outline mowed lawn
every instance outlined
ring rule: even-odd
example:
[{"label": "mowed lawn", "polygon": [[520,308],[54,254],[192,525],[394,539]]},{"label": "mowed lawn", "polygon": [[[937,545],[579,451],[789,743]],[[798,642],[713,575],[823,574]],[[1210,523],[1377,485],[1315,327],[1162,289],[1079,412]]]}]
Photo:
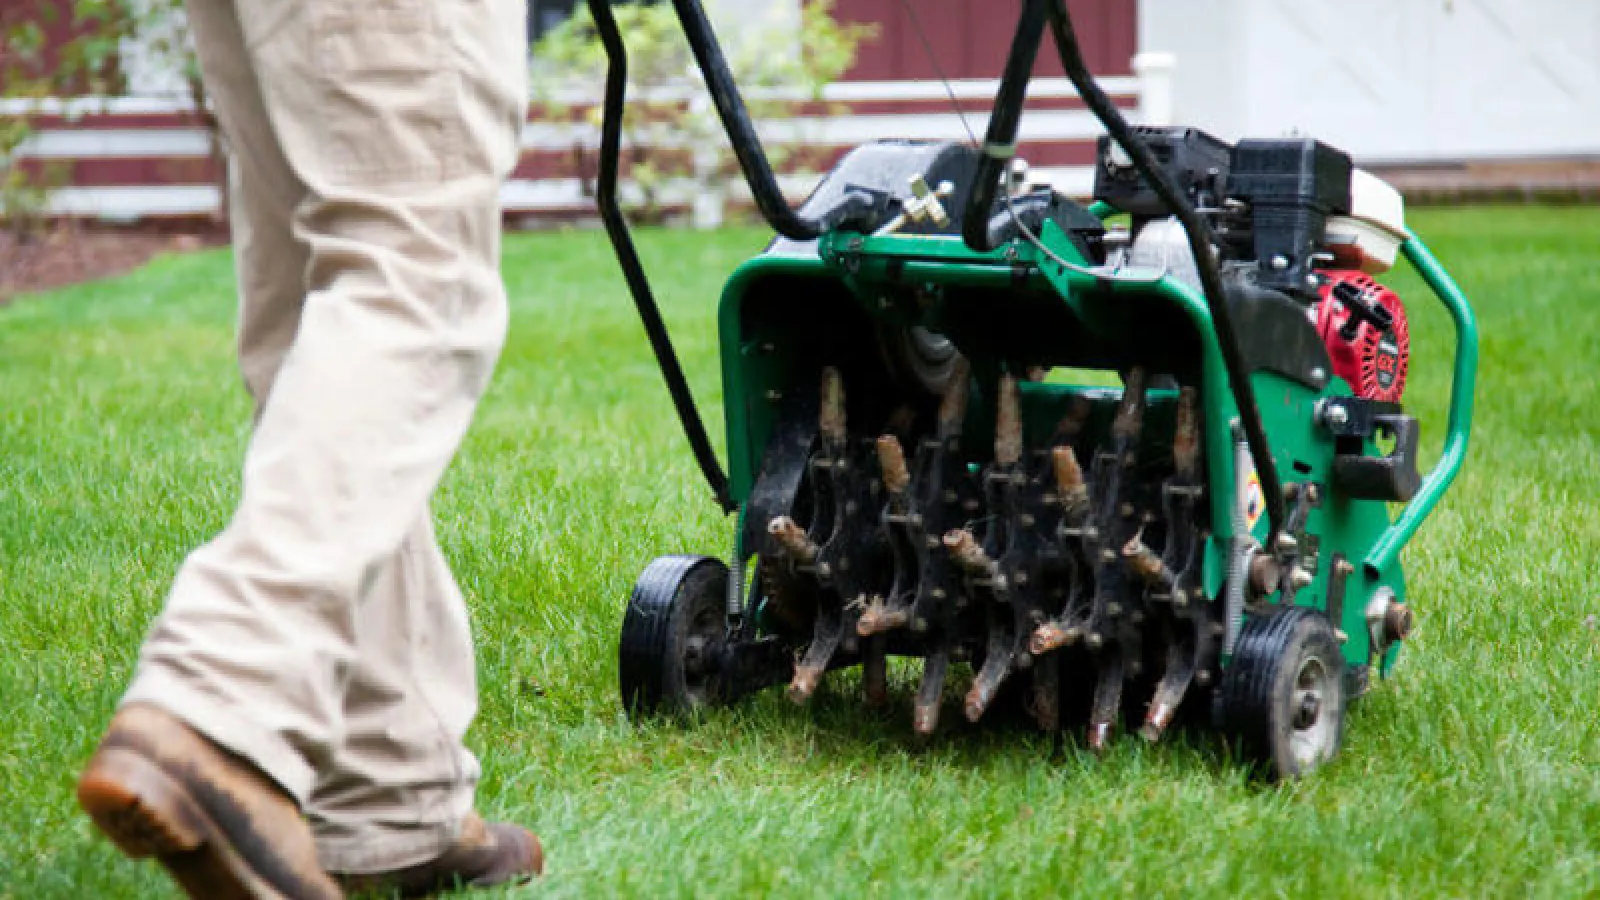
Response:
[{"label": "mowed lawn", "polygon": [[[772,691],[692,725],[631,726],[621,714],[616,689],[616,632],[634,575],[657,553],[726,551],[731,534],[696,472],[603,235],[594,232],[509,237],[504,265],[513,305],[511,336],[492,389],[435,505],[441,538],[469,599],[478,639],[482,711],[469,740],[484,759],[481,810],[535,826],[549,847],[549,873],[531,893],[555,897],[663,896],[1600,897],[1600,210],[1515,208],[1419,212],[1413,222],[1468,291],[1482,319],[1483,353],[1473,451],[1463,477],[1405,557],[1421,628],[1396,674],[1351,713],[1343,757],[1313,779],[1274,789],[1254,784],[1204,735],[1151,747],[1125,736],[1103,760],[1023,731],[957,727],[953,707],[939,738],[920,746],[909,730],[911,670],[896,670],[894,708],[882,716],[861,709],[849,675],[802,710]],[[218,530],[231,512],[247,430],[247,404],[232,363],[233,272],[226,251],[160,259],[128,278],[22,299],[0,311],[0,897],[163,897],[170,890],[153,867],[125,864],[74,809],[71,786],[130,674],[137,646],[185,552]],[[712,430],[721,431],[713,316],[722,277],[765,240],[756,229],[711,234],[649,232],[642,247]],[[1450,323],[1417,281],[1400,276],[1417,345],[1409,400],[1437,447],[1448,382]]]}]

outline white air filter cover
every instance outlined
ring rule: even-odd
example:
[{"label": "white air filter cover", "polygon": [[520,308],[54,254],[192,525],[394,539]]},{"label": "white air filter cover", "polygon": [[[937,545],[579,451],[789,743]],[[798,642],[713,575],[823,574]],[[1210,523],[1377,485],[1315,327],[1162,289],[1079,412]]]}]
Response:
[{"label": "white air filter cover", "polygon": [[1407,234],[1404,219],[1404,199],[1397,189],[1367,171],[1356,169],[1351,173],[1352,213],[1349,217],[1330,217],[1327,222],[1327,242],[1341,263],[1371,274],[1379,274],[1390,269]]}]

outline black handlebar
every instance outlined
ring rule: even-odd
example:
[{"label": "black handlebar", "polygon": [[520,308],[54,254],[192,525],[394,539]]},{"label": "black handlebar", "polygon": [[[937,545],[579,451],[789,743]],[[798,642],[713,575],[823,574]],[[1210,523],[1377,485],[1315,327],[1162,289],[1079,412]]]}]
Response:
[{"label": "black handlebar", "polygon": [[869,213],[874,204],[870,195],[857,192],[847,193],[836,206],[815,219],[803,217],[792,208],[783,195],[714,32],[699,0],[673,0],[673,5],[756,204],[764,218],[779,234],[796,241],[812,240],[843,223]]},{"label": "black handlebar", "polygon": [[617,199],[622,119],[624,114],[627,73],[626,50],[608,0],[587,0],[592,17],[609,59],[603,111],[601,150],[597,186],[597,205],[682,425],[700,469],[724,513],[738,509],[731,496],[728,480],[717,458],[665,326]]},{"label": "black handlebar", "polygon": [[962,223],[964,243],[975,252],[988,252],[994,249],[988,226],[998,190],[1007,167],[1015,155],[1017,135],[1029,81],[1042,40],[1046,15],[1041,3],[1027,0],[1021,14],[995,101]]}]

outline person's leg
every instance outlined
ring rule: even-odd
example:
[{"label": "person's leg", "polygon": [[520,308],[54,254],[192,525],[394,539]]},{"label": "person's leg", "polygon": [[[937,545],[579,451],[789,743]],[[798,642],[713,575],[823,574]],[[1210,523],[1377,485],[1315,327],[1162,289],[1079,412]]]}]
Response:
[{"label": "person's leg", "polygon": [[472,646],[463,600],[434,538],[430,519],[424,516],[407,536],[393,564],[382,566],[358,612],[358,662],[352,669],[345,697],[345,738],[332,764],[315,786],[308,806],[320,859],[351,890],[399,888],[403,894],[462,884],[494,884],[540,871],[543,851],[534,835],[514,825],[484,823],[472,810],[478,764],[460,741],[477,708]]},{"label": "person's leg", "polygon": [[[428,848],[437,845],[441,826],[458,823],[469,813],[479,766],[460,740],[476,709],[473,649],[462,597],[434,538],[430,516],[425,512],[392,558],[378,566],[367,596],[357,599],[356,652],[344,694],[343,739],[333,753],[335,764],[318,773],[307,807],[324,864],[342,871],[367,871],[371,849],[416,840]],[[249,136],[253,153],[231,169],[231,216],[240,302],[238,346],[240,367],[258,419],[297,331],[307,287],[308,245],[293,233],[292,217],[307,191],[282,156],[266,122],[260,91],[251,77],[249,96],[228,98],[229,106],[246,108],[258,132]]]},{"label": "person's leg", "polygon": [[505,297],[498,273],[498,187],[515,159],[523,89],[521,40],[479,2],[419,0],[302,0],[237,7],[274,136],[307,193],[294,211],[293,234],[309,248],[308,294],[295,337],[272,386],[247,455],[241,504],[227,530],[184,563],[166,610],[147,642],[129,701],[147,700],[172,709],[215,739],[248,755],[303,802],[310,798],[317,771],[335,765],[344,739],[344,690],[359,663],[363,597],[425,513],[429,497],[459,444],[494,364],[505,329]]},{"label": "person's leg", "polygon": [[[368,243],[369,263],[347,272],[354,297],[371,290],[363,275],[376,275],[379,295],[392,294],[404,302],[372,311],[373,326],[403,325],[383,347],[395,377],[420,376],[419,399],[477,398],[504,333],[504,296],[499,277],[499,186],[516,160],[526,97],[526,47],[517,28],[525,13],[521,2],[398,2],[377,10],[361,0],[320,3],[297,27],[309,28],[310,57],[304,41],[263,38],[262,68],[313,66],[323,77],[318,94],[298,94],[296,79],[269,80],[269,104],[279,115],[287,146],[306,148],[302,174],[314,189],[298,231],[311,239],[314,282],[324,259],[336,260],[352,250],[350,238]],[[342,736],[314,785],[307,806],[325,867],[343,873],[386,873],[435,860],[454,847],[472,809],[478,764],[461,742],[477,707],[473,649],[464,602],[435,541],[424,495],[410,522],[400,521],[393,555],[371,564],[353,622],[356,650],[344,683]],[[281,397],[300,370],[298,342],[273,397]],[[313,292],[302,330],[308,332],[320,310]],[[410,254],[385,252],[390,245],[417,243]],[[437,344],[415,346],[408,332]],[[297,24],[263,23],[293,33]],[[459,432],[444,451],[453,456]]]},{"label": "person's leg", "polygon": [[309,248],[292,233],[292,213],[306,192],[283,158],[268,128],[258,91],[241,105],[253,112],[248,120],[259,126],[257,140],[272,142],[267,146],[255,145],[245,155],[236,151],[229,171],[231,239],[239,297],[237,348],[241,375],[254,403],[254,417],[259,421],[275,379],[298,331],[306,294],[306,272],[309,262]]},{"label": "person's leg", "polygon": [[[315,844],[298,803],[256,763],[246,734],[226,735],[224,724],[186,709],[180,696],[155,703],[124,703],[78,783],[79,803],[128,856],[156,856],[192,897],[336,897],[340,888],[324,874]],[[306,191],[287,164],[272,133],[231,0],[190,0],[187,12],[207,87],[231,150],[231,216],[240,299],[239,354],[241,369],[259,415],[278,367],[294,337],[305,295],[306,249],[290,235],[289,218]]]},{"label": "person's leg", "polygon": [[[459,741],[471,712],[472,670],[463,609],[453,587],[422,602],[426,590],[449,580],[423,523],[429,496],[462,437],[504,337],[505,301],[498,274],[498,187],[515,161],[526,86],[519,2],[302,0],[273,6],[240,5],[247,57],[259,80],[272,133],[307,194],[293,210],[293,236],[307,248],[308,295],[291,345],[266,398],[246,462],[241,506],[226,531],[184,563],[165,612],[151,633],[125,703],[158,705],[256,764],[312,812],[330,843],[325,866],[371,872],[407,867],[456,850],[459,831],[482,827],[469,818],[474,767]],[[411,735],[412,711],[446,699],[451,706]],[[397,603],[424,634],[382,627]],[[407,579],[405,558],[432,570]],[[398,754],[395,781],[377,781]]]},{"label": "person's leg", "polygon": [[345,687],[343,738],[329,766],[320,772],[307,806],[322,863],[331,871],[350,873],[386,871],[437,857],[455,836],[456,829],[473,808],[473,794],[479,772],[477,761],[461,744],[477,706],[473,648],[464,601],[437,546],[428,514],[417,518],[392,563],[376,568],[368,596],[358,604],[355,620],[357,653]]}]

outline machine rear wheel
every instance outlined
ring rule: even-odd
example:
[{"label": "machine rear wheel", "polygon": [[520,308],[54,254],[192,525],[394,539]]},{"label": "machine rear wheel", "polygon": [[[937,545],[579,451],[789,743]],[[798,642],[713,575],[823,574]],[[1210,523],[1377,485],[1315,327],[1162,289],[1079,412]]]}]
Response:
[{"label": "machine rear wheel", "polygon": [[638,577],[622,625],[619,646],[619,676],[623,705],[635,720],[659,713],[685,713],[719,701],[721,694],[720,656],[726,633],[724,605],[729,571],[720,559],[701,556],[667,556],[654,559]]},{"label": "machine rear wheel", "polygon": [[1242,631],[1221,687],[1224,719],[1227,730],[1273,781],[1301,776],[1334,758],[1340,748],[1346,703],[1343,685],[1344,664],[1334,629],[1322,613],[1308,608],[1287,606],[1251,618]]}]

